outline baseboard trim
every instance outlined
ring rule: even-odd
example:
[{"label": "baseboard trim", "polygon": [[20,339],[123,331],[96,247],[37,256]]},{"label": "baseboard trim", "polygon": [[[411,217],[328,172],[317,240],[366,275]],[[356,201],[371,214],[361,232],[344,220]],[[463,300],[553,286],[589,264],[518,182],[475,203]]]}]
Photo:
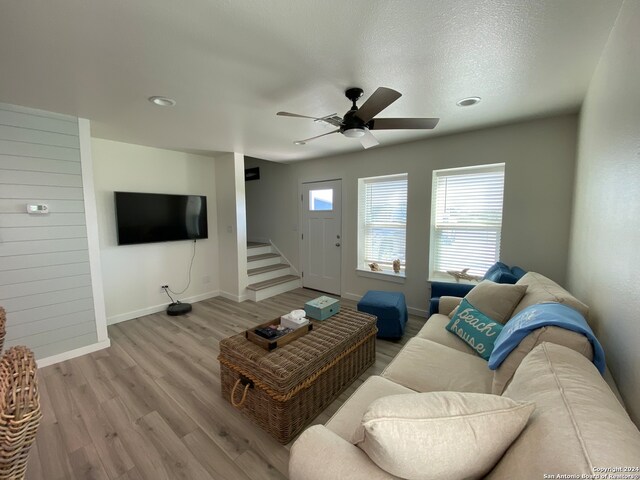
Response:
[{"label": "baseboard trim", "polygon": [[244,302],[244,301],[249,299],[249,295],[248,294],[238,295],[223,291],[219,291],[218,295],[224,298],[234,301],[238,303]]},{"label": "baseboard trim", "polygon": [[[107,320],[107,324],[111,325],[137,318],[147,315],[164,311],[167,307],[167,304],[165,303],[129,312],[108,317]],[[201,301],[221,295],[220,291],[216,290],[193,296],[181,299],[180,301],[187,303],[191,303]]]},{"label": "baseboard trim", "polygon": [[[428,311],[426,310],[415,308],[416,307],[406,306],[409,314],[425,318],[428,318]],[[364,296],[351,293],[343,293],[341,296],[344,298],[355,301],[358,301]]]},{"label": "baseboard trim", "polygon": [[41,368],[65,361],[74,358],[94,352],[102,349],[109,348],[111,344],[110,339],[107,338],[106,340],[72,350],[37,360],[37,366]]},{"label": "baseboard trim", "polygon": [[340,297],[355,301],[359,301],[362,297],[362,295],[358,295],[351,293],[344,293],[340,295],[342,296]]},{"label": "baseboard trim", "polygon": [[420,309],[413,307],[409,307],[408,305],[407,310],[408,308],[408,313],[413,315],[418,316],[425,318],[428,318],[428,311],[426,310]]}]

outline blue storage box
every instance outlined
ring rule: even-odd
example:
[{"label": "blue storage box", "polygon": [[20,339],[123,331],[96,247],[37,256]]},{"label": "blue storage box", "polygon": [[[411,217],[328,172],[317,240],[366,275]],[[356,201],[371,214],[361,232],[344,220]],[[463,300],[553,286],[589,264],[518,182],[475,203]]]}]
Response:
[{"label": "blue storage box", "polygon": [[316,320],[324,320],[339,312],[340,310],[340,304],[339,300],[326,296],[322,296],[305,303],[305,309],[307,316]]}]

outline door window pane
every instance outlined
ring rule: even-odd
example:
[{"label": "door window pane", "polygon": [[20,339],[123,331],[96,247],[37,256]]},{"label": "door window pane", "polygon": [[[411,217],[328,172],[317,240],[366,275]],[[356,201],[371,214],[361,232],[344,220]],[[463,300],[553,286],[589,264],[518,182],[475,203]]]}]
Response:
[{"label": "door window pane", "polygon": [[333,189],[323,189],[319,190],[310,190],[309,197],[309,211],[329,211],[333,210]]}]

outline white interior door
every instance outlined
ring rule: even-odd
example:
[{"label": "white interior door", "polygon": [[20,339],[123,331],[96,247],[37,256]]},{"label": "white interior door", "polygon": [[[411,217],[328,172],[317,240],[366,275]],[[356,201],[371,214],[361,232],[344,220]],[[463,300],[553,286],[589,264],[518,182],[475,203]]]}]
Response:
[{"label": "white interior door", "polygon": [[342,247],[341,220],[341,180],[307,183],[302,184],[302,208],[301,249],[303,286],[338,295],[341,293],[341,251]]}]

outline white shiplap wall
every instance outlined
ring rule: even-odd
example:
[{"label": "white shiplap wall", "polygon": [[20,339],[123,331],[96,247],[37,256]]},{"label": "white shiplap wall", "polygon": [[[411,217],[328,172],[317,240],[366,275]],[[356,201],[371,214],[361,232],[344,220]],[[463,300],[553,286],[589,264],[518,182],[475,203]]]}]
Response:
[{"label": "white shiplap wall", "polygon": [[[58,356],[66,352],[93,345],[98,341],[87,235],[78,119],[73,117],[0,104],[0,304],[7,310],[7,327],[6,346],[22,344],[32,349],[38,359]],[[27,203],[48,204],[51,213],[43,215],[30,215],[25,212]]]}]

